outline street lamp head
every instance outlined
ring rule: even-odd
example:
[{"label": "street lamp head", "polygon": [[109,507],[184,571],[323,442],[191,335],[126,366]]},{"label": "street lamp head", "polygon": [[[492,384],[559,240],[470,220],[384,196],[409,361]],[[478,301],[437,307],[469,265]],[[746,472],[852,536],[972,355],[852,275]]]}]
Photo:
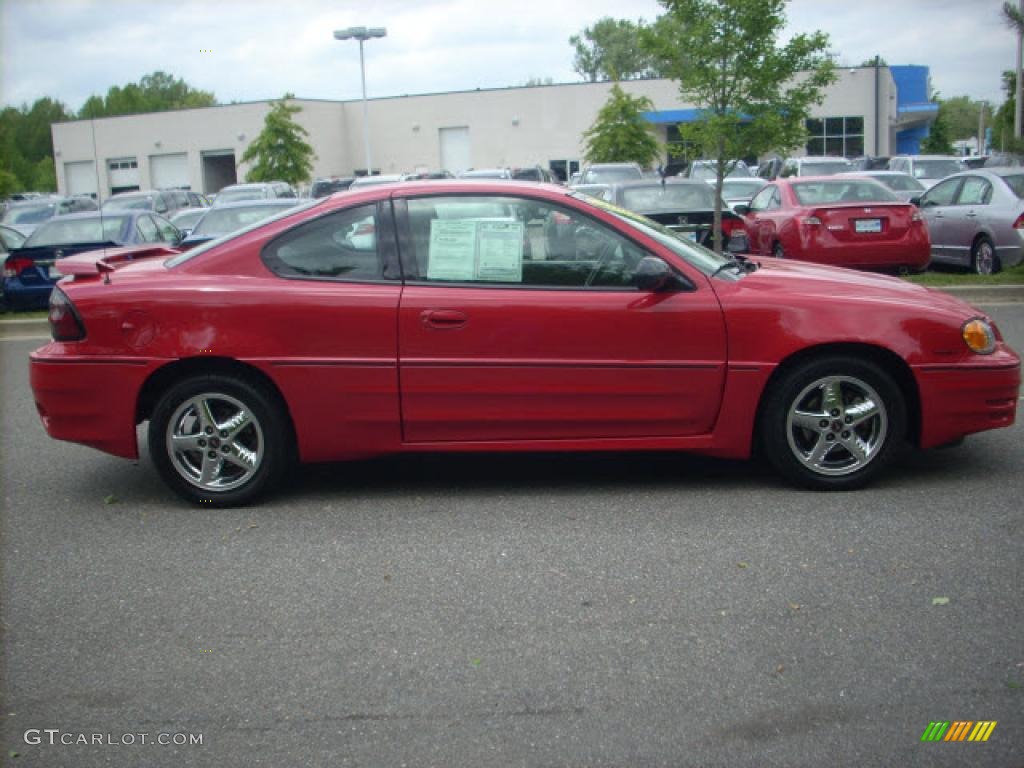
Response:
[{"label": "street lamp head", "polygon": [[340,40],[356,39],[362,41],[368,40],[372,38],[382,38],[386,36],[386,28],[380,27],[369,28],[360,26],[361,27],[352,27],[342,30],[335,30],[333,34],[335,39]]}]

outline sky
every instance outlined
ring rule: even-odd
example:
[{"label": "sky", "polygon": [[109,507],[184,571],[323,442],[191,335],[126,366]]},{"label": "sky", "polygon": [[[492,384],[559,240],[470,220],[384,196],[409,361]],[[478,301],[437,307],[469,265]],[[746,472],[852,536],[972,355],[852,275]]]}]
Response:
[{"label": "sky", "polygon": [[[652,21],[664,9],[650,0],[280,0],[0,0],[0,104],[18,106],[49,95],[77,111],[90,94],[104,94],[111,85],[123,85],[161,69],[200,89],[212,91],[220,102],[266,100],[291,92],[301,98],[354,100],[361,96],[358,43],[334,41],[331,31],[352,26],[386,26],[388,37],[365,43],[368,97],[517,86],[532,78],[552,78],[555,83],[578,81],[568,38],[605,16]],[[1001,0],[791,0],[787,7],[788,25],[782,37],[818,30],[828,33],[840,64],[858,64],[878,54],[890,64],[929,65],[934,88],[947,97],[964,95],[1001,104],[1001,71],[1013,68],[1017,38],[1000,21]]]}]

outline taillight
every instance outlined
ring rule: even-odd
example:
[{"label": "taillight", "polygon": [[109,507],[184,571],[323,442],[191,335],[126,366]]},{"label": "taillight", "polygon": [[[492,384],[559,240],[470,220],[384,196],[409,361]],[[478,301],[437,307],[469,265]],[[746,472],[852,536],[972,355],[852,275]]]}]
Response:
[{"label": "taillight", "polygon": [[85,329],[73,304],[63,291],[56,287],[51,291],[49,306],[49,322],[51,334],[55,341],[77,341],[85,338]]},{"label": "taillight", "polygon": [[721,221],[721,227],[723,238],[727,238],[731,236],[734,230],[742,229],[742,224],[738,219],[727,218],[723,217]]},{"label": "taillight", "polygon": [[23,258],[9,258],[4,262],[3,273],[4,278],[12,278],[16,277],[24,270],[31,267],[34,263],[32,260]]},{"label": "taillight", "polygon": [[1017,217],[1017,218],[1013,224],[1013,228],[1020,230],[1020,229],[1024,229],[1024,213]]},{"label": "taillight", "polygon": [[[921,215],[920,211],[915,208],[912,213],[911,218],[911,222],[921,222],[924,220],[922,215]],[[1022,221],[1018,218],[1018,222]]]}]

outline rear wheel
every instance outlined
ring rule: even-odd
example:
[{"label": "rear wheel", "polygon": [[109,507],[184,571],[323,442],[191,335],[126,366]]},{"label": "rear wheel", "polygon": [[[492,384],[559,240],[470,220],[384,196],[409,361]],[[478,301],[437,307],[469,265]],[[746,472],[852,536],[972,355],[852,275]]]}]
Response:
[{"label": "rear wheel", "polygon": [[982,275],[991,275],[999,272],[1001,268],[999,260],[992,242],[986,237],[981,237],[975,243],[972,249],[972,267],[975,273]]},{"label": "rear wheel", "polygon": [[271,488],[281,478],[289,452],[290,431],[276,398],[264,388],[242,378],[213,374],[187,378],[170,388],[157,403],[150,422],[148,440],[153,461],[165,482],[183,498],[197,504],[226,507],[246,504]]},{"label": "rear wheel", "polygon": [[851,490],[863,486],[888,464],[896,447],[902,443],[905,435],[906,414],[904,400],[900,389],[886,372],[872,362],[842,356],[810,360],[785,373],[766,394],[760,425],[760,441],[765,455],[780,473],[793,483],[817,490]]}]

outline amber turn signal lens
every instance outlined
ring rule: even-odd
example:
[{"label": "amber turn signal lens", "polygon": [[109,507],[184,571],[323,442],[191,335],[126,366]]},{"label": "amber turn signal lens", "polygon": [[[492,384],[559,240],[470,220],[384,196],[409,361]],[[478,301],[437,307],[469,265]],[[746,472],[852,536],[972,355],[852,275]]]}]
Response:
[{"label": "amber turn signal lens", "polygon": [[989,354],[994,351],[996,342],[995,335],[990,325],[982,319],[972,319],[963,325],[962,334],[963,338],[968,347],[973,351],[980,354]]}]

